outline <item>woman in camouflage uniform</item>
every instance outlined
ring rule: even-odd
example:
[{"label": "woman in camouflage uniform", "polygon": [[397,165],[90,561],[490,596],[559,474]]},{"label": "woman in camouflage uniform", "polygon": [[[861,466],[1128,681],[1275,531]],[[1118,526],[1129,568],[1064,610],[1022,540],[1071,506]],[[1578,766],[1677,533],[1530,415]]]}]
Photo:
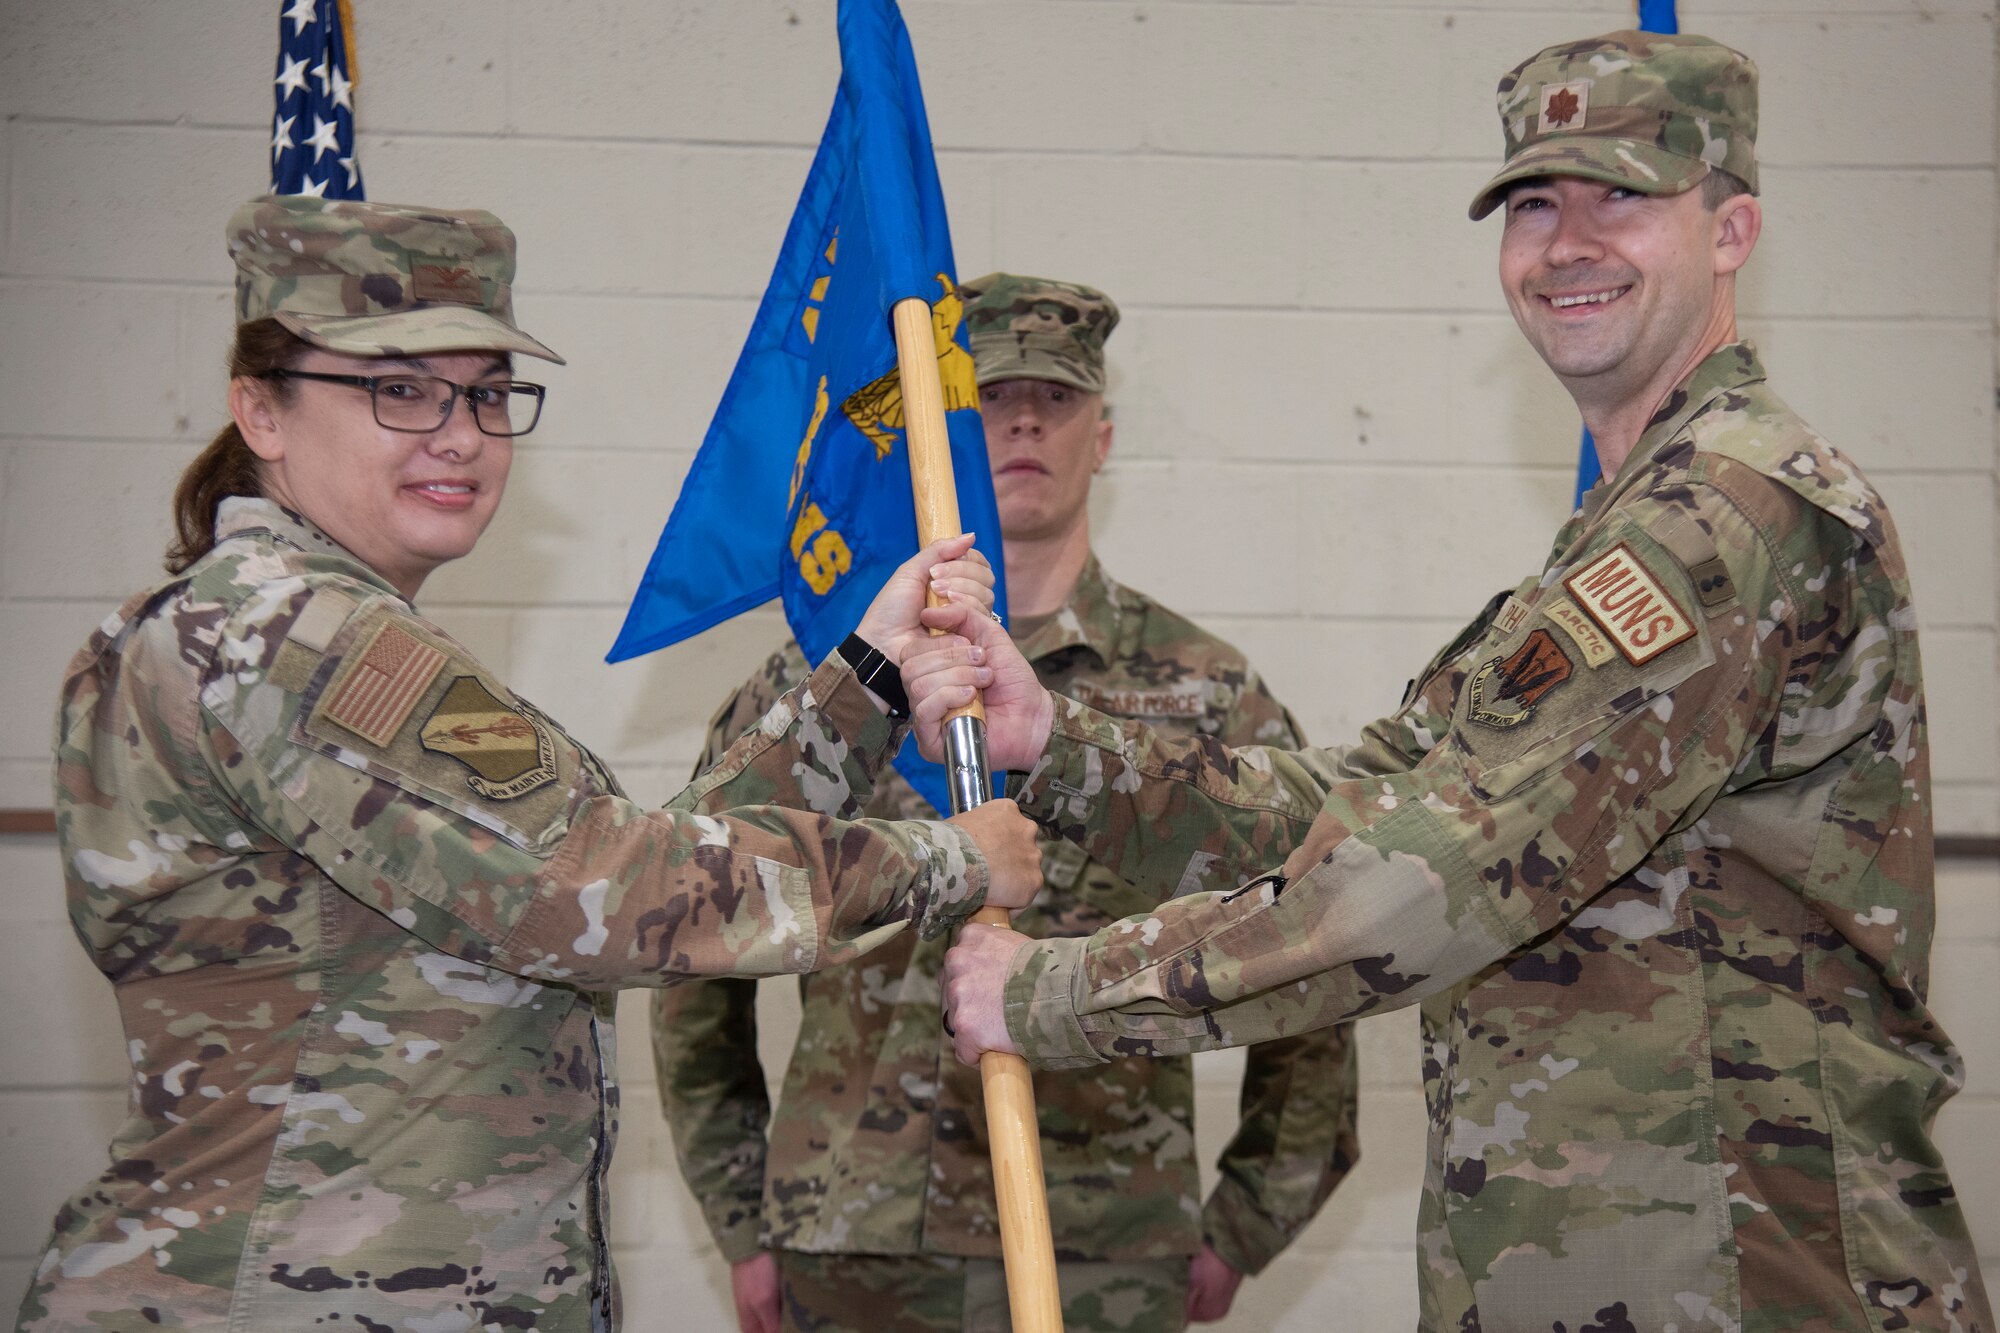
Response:
[{"label": "woman in camouflage uniform", "polygon": [[946,824],[854,820],[901,731],[862,680],[890,699],[901,691],[866,643],[898,657],[933,573],[958,598],[990,599],[990,575],[956,543],[927,551],[897,573],[852,639],[664,811],[634,807],[602,765],[410,604],[429,571],[471,549],[500,502],[515,437],[536,424],[542,390],[511,380],[511,353],[560,360],[511,323],[512,234],[489,214],[270,197],[244,206],[228,228],[239,278],[228,426],[182,477],[170,577],[113,614],[70,665],[57,724],[57,811],[73,923],[119,997],[133,1073],[132,1106],[105,1173],[66,1202],[20,1316],[25,1330],[607,1330],[619,1322],[606,1241],[604,1175],[617,1125],[611,991],[699,974],[804,972],[861,953],[912,923],[927,935],[951,927],[986,899],[1020,907],[1040,884],[1033,829],[1002,801]]}]

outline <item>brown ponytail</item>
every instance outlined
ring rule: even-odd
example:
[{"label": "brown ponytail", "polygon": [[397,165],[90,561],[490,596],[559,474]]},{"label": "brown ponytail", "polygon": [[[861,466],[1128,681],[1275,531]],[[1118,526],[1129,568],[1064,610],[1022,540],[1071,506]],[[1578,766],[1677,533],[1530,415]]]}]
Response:
[{"label": "brown ponytail", "polygon": [[[263,493],[260,463],[233,420],[227,423],[182,473],[172,499],[177,538],[166,551],[164,563],[169,573],[180,573],[212,549],[216,541],[215,518],[217,505],[229,496],[258,496]],[[274,319],[265,318],[238,325],[228,364],[230,377],[260,377],[272,370],[295,366],[310,346]],[[267,381],[269,390],[280,403],[288,401],[295,390],[287,381]]]}]

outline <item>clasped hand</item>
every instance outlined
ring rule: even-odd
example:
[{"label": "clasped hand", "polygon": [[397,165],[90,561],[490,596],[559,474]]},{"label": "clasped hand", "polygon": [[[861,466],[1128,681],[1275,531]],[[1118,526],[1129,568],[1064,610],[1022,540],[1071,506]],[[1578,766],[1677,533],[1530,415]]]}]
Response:
[{"label": "clasped hand", "polygon": [[[932,543],[894,571],[876,596],[856,629],[861,638],[893,661],[901,662],[934,642],[960,644],[957,662],[966,661],[963,639],[932,639],[932,630],[968,623],[990,626],[1001,641],[1011,644],[993,619],[994,576],[987,558],[973,547],[974,534],[963,534]],[[1009,800],[995,800],[950,820],[974,839],[990,869],[986,903],[1011,910],[1025,908],[1042,886],[1036,829]],[[935,738],[943,708],[932,703],[926,707]],[[926,607],[927,596],[941,598],[942,606]],[[938,671],[940,677],[958,681],[958,672]],[[936,749],[926,749],[928,757],[939,759]]]},{"label": "clasped hand", "polygon": [[[948,712],[966,706],[983,690],[989,759],[1001,769],[1028,769],[1044,750],[1053,722],[1053,701],[1002,626],[992,618],[994,576],[986,558],[972,546],[972,533],[932,543],[892,573],[863,616],[856,633],[899,666],[922,753],[936,763],[944,760],[943,723]],[[927,607],[926,594],[936,594],[943,604]]]},{"label": "clasped hand", "polygon": [[[920,749],[933,762],[944,759],[943,723],[947,715],[983,693],[989,760],[1000,769],[1029,769],[1046,749],[1054,718],[1054,702],[1004,629],[992,617],[992,574],[967,535],[931,545],[898,570],[872,604],[857,632],[899,664]],[[972,1065],[983,1051],[1017,1051],[1005,1027],[1003,997],[1012,958],[1025,940],[1013,931],[997,926],[967,925],[947,958],[944,983],[948,1022],[958,1059]],[[1032,901],[1042,882],[1034,827],[1008,800],[997,800],[953,818],[978,843],[989,864],[988,904],[1018,910]],[[926,591],[940,594],[944,605],[924,606]]]},{"label": "clasped hand", "polygon": [[875,596],[856,628],[857,634],[893,662],[900,664],[917,643],[927,639],[926,596],[935,593],[943,603],[936,611],[951,611],[991,622],[995,577],[985,555],[973,547],[974,534],[966,533],[929,544],[895,570]]}]

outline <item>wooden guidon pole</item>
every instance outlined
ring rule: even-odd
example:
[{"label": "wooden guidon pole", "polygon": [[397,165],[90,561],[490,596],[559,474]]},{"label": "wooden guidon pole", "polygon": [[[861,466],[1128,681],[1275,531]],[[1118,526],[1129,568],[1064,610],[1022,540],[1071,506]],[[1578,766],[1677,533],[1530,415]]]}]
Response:
[{"label": "wooden guidon pole", "polygon": [[[1013,1330],[1017,1333],[1061,1333],[1061,1310],[1030,1070],[1019,1056],[988,1051],[980,1062]],[[930,305],[918,297],[899,301],[892,310],[920,544],[926,544],[961,532]],[[991,798],[989,770],[985,760],[983,707],[978,700],[948,717],[947,744],[954,814]],[[1006,926],[1011,922],[1007,910],[988,906],[974,915],[974,922]]]}]

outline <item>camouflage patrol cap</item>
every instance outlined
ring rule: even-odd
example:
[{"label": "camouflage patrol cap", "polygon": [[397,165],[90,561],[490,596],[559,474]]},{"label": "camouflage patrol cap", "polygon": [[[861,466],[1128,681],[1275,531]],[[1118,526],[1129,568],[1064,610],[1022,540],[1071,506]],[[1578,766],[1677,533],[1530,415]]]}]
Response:
[{"label": "camouflage patrol cap", "polygon": [[1102,393],[1106,380],[1102,347],[1121,317],[1116,304],[1102,292],[1083,285],[996,272],[960,285],[977,381],[983,384],[1011,379],[1040,379],[1064,384],[1087,392]]},{"label": "camouflage patrol cap", "polygon": [[259,197],[240,206],[227,225],[228,248],[236,267],[236,314],[239,324],[269,316],[309,343],[329,350],[365,356],[419,355],[456,349],[517,352],[560,363],[564,359],[514,326],[511,297],[515,244],[513,233],[492,213],[357,201],[332,201],[294,195]]},{"label": "camouflage patrol cap", "polygon": [[1613,183],[1650,194],[1675,194],[1695,186],[1714,167],[1733,173],[1756,192],[1757,67],[1748,57],[1711,39],[1691,34],[1670,35],[1627,30],[1549,47],[1517,66],[1499,81],[1497,99],[1507,149],[1503,169],[1479,191],[1468,212],[1477,221],[1498,206],[1508,185],[1535,176],[1572,175]]}]

